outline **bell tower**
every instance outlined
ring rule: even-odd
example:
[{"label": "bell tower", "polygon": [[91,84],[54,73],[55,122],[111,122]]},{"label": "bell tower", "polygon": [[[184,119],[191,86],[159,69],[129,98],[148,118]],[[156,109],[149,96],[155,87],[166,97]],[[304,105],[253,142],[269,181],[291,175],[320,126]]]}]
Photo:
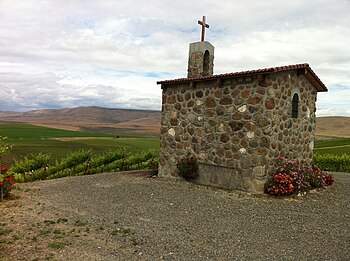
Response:
[{"label": "bell tower", "polygon": [[189,49],[188,72],[187,78],[197,78],[202,77],[209,76],[213,75],[214,59],[214,46],[208,42],[204,40],[205,32],[205,28],[209,28],[209,26],[206,22],[206,18],[207,17],[203,16],[203,20],[198,22],[202,27],[201,41],[199,42],[190,43]]}]

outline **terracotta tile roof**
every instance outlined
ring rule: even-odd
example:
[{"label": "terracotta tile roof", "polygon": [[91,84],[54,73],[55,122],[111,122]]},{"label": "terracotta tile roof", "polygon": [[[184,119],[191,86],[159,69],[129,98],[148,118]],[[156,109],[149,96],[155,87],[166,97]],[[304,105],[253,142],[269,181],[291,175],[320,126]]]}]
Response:
[{"label": "terracotta tile roof", "polygon": [[306,69],[307,71],[306,76],[315,87],[320,92],[328,91],[327,87],[323,83],[307,63],[303,63],[305,64],[300,64],[284,66],[275,67],[253,70],[238,72],[228,73],[209,76],[196,78],[182,78],[170,80],[158,81],[157,84],[169,84],[180,83],[191,82],[211,80],[218,79],[235,77],[242,76],[256,75],[263,74],[267,74],[285,71],[301,69]]}]

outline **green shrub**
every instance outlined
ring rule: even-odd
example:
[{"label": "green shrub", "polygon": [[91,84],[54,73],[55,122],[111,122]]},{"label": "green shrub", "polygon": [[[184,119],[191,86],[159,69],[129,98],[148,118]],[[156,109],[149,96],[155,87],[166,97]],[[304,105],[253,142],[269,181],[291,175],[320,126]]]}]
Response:
[{"label": "green shrub", "polygon": [[97,167],[103,165],[109,164],[117,160],[125,158],[127,155],[126,150],[124,149],[119,149],[121,150],[112,151],[108,151],[103,154],[98,156],[91,161],[91,166],[93,167]]},{"label": "green shrub", "polygon": [[7,137],[1,136],[0,137],[0,157],[4,156],[5,155],[12,149],[12,145],[9,145],[5,143],[4,144],[5,140],[7,140]]},{"label": "green shrub", "polygon": [[314,156],[314,161],[321,169],[329,171],[342,172],[350,172],[350,155],[344,154],[340,155],[328,154],[317,154],[317,152]]},{"label": "green shrub", "polygon": [[23,174],[27,172],[34,171],[47,166],[50,159],[50,155],[48,154],[39,153],[39,154],[27,156],[22,159],[22,160],[18,162],[16,161],[14,165],[11,169],[14,172],[19,174]]},{"label": "green shrub", "polygon": [[16,178],[18,182],[25,182],[37,180],[61,178],[62,177],[70,176],[87,175],[99,173],[125,171],[143,169],[152,169],[154,174],[157,171],[159,159],[157,158],[154,149],[137,154],[129,154],[124,150],[108,151],[92,159],[90,150],[83,150],[70,153],[64,158],[59,161],[56,161],[54,165],[48,165],[49,156],[44,154],[35,155],[30,158],[26,157],[20,162],[17,162],[13,168],[17,173],[21,173]]},{"label": "green shrub", "polygon": [[147,167],[150,171],[150,173],[152,176],[156,176],[158,175],[159,159],[160,158],[152,158],[147,161]]},{"label": "green shrub", "polygon": [[186,180],[193,180],[199,177],[198,169],[198,165],[197,161],[194,157],[190,157],[188,158],[182,159],[177,165],[178,171],[178,175]]},{"label": "green shrub", "polygon": [[92,155],[91,150],[81,150],[79,151],[71,152],[66,158],[62,159],[61,163],[60,164],[64,169],[67,168],[71,168],[90,160],[91,156]]}]

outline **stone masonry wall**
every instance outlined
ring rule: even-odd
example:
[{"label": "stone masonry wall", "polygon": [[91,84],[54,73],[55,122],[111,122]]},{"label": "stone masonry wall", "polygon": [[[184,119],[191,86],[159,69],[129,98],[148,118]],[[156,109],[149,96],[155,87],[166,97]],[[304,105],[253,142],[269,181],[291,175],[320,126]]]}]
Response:
[{"label": "stone masonry wall", "polygon": [[[276,150],[274,156],[279,155],[291,159],[300,161],[303,160],[310,162],[313,157],[313,152],[316,122],[316,108],[317,92],[313,85],[303,76],[297,76],[295,71],[293,72],[287,72],[282,74],[280,78],[274,79],[280,88],[275,89],[275,95],[276,112],[272,119],[275,123],[273,129],[274,142],[271,144],[273,149],[276,145]],[[292,118],[291,112],[292,104],[292,98],[294,93],[298,93],[300,101],[299,102],[299,114],[298,118]]]},{"label": "stone masonry wall", "polygon": [[[213,75],[214,61],[214,47],[210,43],[205,41],[206,42],[199,42],[191,43],[190,46],[189,50],[188,71],[188,78],[196,78],[205,76],[209,76]],[[207,66],[208,66],[207,71],[204,70],[204,55],[207,50],[209,53],[208,62]]]},{"label": "stone masonry wall", "polygon": [[[270,171],[275,159],[282,156],[297,160],[311,161],[315,126],[315,104],[317,92],[304,75],[297,76],[296,71],[288,71],[268,75],[262,80],[257,76],[223,79],[219,82],[215,80],[196,82],[190,89],[190,83],[178,83],[163,86],[163,98],[161,132],[161,145],[159,175],[177,177],[177,163],[182,159],[190,155],[196,157],[200,165],[200,177],[197,183],[229,189],[238,189],[259,193],[263,192],[266,174]],[[294,92],[299,93],[299,118],[291,118],[292,107],[291,103]]]}]

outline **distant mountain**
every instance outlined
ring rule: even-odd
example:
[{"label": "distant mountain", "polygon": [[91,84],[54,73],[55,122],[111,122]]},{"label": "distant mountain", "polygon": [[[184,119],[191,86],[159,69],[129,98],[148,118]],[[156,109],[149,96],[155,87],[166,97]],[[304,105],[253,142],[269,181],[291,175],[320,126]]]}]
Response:
[{"label": "distant mountain", "polygon": [[350,138],[350,117],[333,116],[330,116],[326,117],[318,117],[316,120],[316,134],[318,138],[337,137],[345,137]]},{"label": "distant mountain", "polygon": [[0,112],[0,121],[28,123],[35,125],[70,130],[77,130],[91,132],[107,133],[119,135],[136,135],[155,136],[159,135],[160,128],[161,112],[159,111],[143,110],[121,109],[116,109],[97,107],[77,107],[79,108],[65,109],[55,109],[35,110],[21,113],[7,112]]},{"label": "distant mountain", "polygon": [[[158,136],[160,132],[161,111],[142,110],[122,109],[114,109],[99,107],[79,107],[71,109],[55,109],[37,110],[20,113],[12,112],[0,112],[0,121],[29,123],[34,125],[50,127],[69,130],[73,130],[89,132],[105,133],[117,135]],[[318,117],[316,121],[316,132],[317,138],[338,137],[350,137],[350,117],[345,117],[333,116],[331,117]]]}]

